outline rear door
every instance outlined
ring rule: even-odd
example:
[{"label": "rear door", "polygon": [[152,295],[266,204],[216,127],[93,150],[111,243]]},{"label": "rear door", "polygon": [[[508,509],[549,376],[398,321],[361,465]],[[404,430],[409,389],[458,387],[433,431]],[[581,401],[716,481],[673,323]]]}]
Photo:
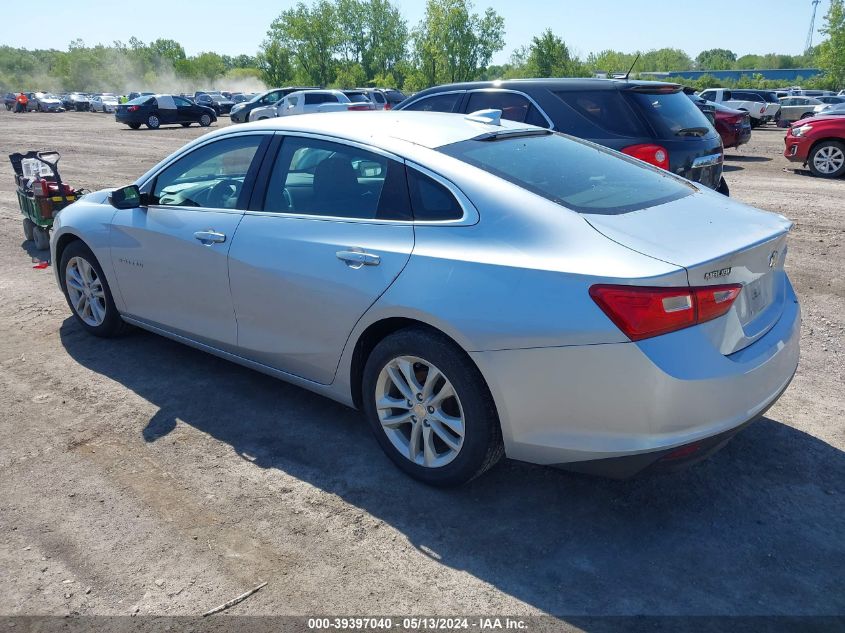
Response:
[{"label": "rear door", "polygon": [[182,121],[178,109],[178,105],[176,99],[181,99],[181,98],[168,95],[161,95],[157,97],[158,111],[159,118],[162,124],[173,124]]},{"label": "rear door", "polygon": [[245,133],[211,141],[196,148],[167,166],[142,189],[153,196],[156,204],[116,212],[111,227],[111,253],[119,289],[125,303],[128,315],[160,328],[221,349],[233,350],[236,340],[236,323],[229,286],[228,253],[252,189],[254,166],[271,138],[265,133]]},{"label": "rear door", "polygon": [[286,136],[274,161],[267,160],[259,173],[256,193],[232,243],[229,272],[235,311],[237,318],[239,355],[321,384],[331,384],[344,346],[357,321],[399,275],[409,258],[414,244],[404,163],[375,149],[311,137]]}]

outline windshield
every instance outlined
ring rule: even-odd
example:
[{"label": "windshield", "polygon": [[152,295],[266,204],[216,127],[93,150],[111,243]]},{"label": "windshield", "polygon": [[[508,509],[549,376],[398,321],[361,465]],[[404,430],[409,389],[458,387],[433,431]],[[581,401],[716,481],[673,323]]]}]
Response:
[{"label": "windshield", "polygon": [[[694,191],[693,187],[670,175],[642,165],[638,161],[617,155],[604,148],[559,134],[548,133],[542,135],[502,137],[492,140],[468,140],[440,147],[439,151],[497,176],[563,206],[578,212],[588,214],[616,215],[662,204],[690,195]],[[681,94],[683,101],[690,102]]]},{"label": "windshield", "polygon": [[682,92],[653,94],[633,91],[624,91],[645,116],[661,137],[666,138],[682,134],[686,130],[694,130],[698,128],[704,128],[709,132],[711,127],[707,119],[703,114]]}]

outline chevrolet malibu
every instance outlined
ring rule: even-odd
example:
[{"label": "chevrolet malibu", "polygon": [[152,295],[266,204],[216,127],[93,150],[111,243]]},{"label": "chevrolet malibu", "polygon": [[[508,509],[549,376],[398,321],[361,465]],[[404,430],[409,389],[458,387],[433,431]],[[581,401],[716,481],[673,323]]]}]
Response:
[{"label": "chevrolet malibu", "polygon": [[620,477],[690,463],[709,455],[774,403],[789,384],[799,361],[800,308],[784,267],[790,221],[780,216],[754,209],[633,158],[538,127],[502,120],[500,110],[465,115],[416,112],[332,113],[279,118],[219,130],[189,143],[128,186],[92,193],[62,211],[55,221],[51,247],[58,283],[81,327],[96,336],[115,337],[131,324],[291,382],[362,410],[384,452],[405,473],[433,485],[458,485],[484,472],[504,454],[513,459]]}]

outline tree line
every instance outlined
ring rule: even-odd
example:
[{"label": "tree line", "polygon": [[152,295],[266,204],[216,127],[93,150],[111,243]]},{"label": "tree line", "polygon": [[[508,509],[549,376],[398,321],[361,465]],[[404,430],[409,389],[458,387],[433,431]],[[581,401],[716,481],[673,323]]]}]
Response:
[{"label": "tree line", "polygon": [[[79,39],[71,43],[67,51],[19,49],[0,45],[0,87],[7,89],[35,89],[100,91],[144,89],[169,91],[262,82],[265,86],[300,85],[328,86],[345,88],[369,85],[396,87],[412,92],[436,84],[482,79],[561,76],[574,77],[623,72],[634,66],[633,74],[651,71],[776,69],[822,67],[827,73],[804,83],[820,87],[842,87],[845,83],[845,0],[832,0],[822,31],[828,39],[803,55],[764,54],[739,56],[729,49],[707,49],[692,59],[684,50],[669,48],[632,52],[609,50],[591,53],[582,59],[570,49],[563,38],[548,28],[514,51],[506,64],[490,65],[494,55],[504,49],[505,20],[491,8],[477,13],[471,0],[427,0],[425,14],[418,24],[410,26],[392,0],[312,0],[283,11],[272,23],[256,54],[231,56],[206,51],[189,57],[178,42],[162,38],[146,44],[134,37],[127,43],[87,46]],[[769,88],[759,75],[741,78],[740,82]],[[709,85],[721,85],[708,77]]]}]

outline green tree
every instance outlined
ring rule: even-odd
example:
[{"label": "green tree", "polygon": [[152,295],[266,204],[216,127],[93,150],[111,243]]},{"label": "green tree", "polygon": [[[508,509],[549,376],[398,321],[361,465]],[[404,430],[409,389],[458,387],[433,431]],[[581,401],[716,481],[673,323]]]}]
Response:
[{"label": "green tree", "polygon": [[293,63],[296,76],[316,85],[326,86],[333,82],[336,70],[336,55],[340,53],[341,35],[337,20],[336,6],[328,0],[319,0],[310,7],[301,1],[293,8],[282,12],[278,18],[274,20],[268,32],[268,40],[276,42],[289,51]]},{"label": "green tree", "polygon": [[290,51],[277,39],[267,39],[263,43],[257,57],[257,65],[262,79],[269,87],[281,87],[292,80],[294,74],[291,59]]},{"label": "green tree", "polygon": [[830,7],[825,17],[824,26],[820,31],[829,37],[818,46],[816,56],[820,67],[824,69],[832,86],[840,88],[845,86],[845,0],[831,0]]},{"label": "green tree", "polygon": [[589,75],[581,62],[572,56],[565,42],[548,28],[539,36],[533,37],[523,68],[526,77],[575,77]]},{"label": "green tree", "polygon": [[417,68],[414,81],[425,86],[471,80],[488,65],[493,54],[504,47],[504,19],[489,7],[482,16],[472,12],[473,6],[470,0],[427,0],[425,18],[419,24],[412,34],[414,58]]},{"label": "green tree", "polygon": [[690,70],[693,66],[693,61],[683,50],[670,48],[661,48],[643,53],[635,69],[637,71],[647,71],[668,72],[680,70]]},{"label": "green tree", "polygon": [[605,50],[598,53],[591,53],[587,58],[586,65],[595,72],[602,72],[611,74],[627,72],[631,67],[636,57],[636,54],[630,54],[612,50]]},{"label": "green tree", "polygon": [[727,70],[733,68],[738,56],[729,49],[715,48],[703,51],[697,56],[695,60],[697,68],[701,70]]}]

